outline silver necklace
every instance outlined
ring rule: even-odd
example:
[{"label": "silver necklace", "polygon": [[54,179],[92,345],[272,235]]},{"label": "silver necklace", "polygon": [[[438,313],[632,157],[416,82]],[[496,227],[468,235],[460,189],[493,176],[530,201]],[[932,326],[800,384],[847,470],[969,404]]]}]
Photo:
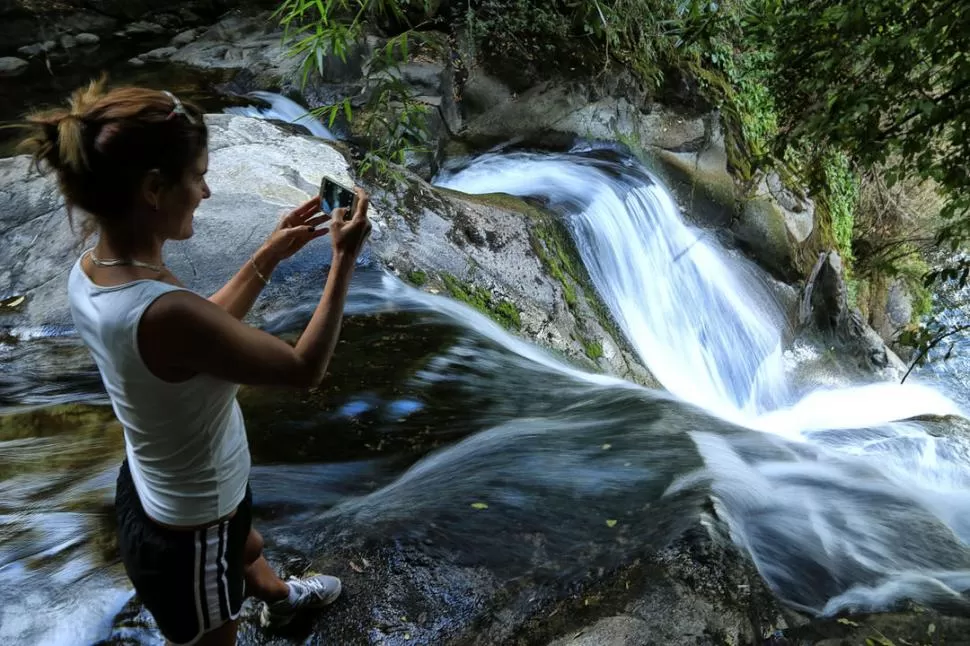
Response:
[{"label": "silver necklace", "polygon": [[164,270],[164,264],[161,265],[143,262],[135,259],[98,259],[93,248],[88,252],[92,261],[95,265],[103,267],[126,266],[131,266],[145,268],[160,273]]}]

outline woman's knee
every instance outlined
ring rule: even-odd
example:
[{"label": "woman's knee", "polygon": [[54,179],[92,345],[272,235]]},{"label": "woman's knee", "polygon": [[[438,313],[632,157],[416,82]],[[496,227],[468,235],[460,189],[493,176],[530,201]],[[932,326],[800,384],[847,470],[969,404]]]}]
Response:
[{"label": "woman's knee", "polygon": [[255,561],[262,555],[264,544],[263,538],[257,530],[251,529],[245,543],[243,554],[245,565],[249,565]]}]

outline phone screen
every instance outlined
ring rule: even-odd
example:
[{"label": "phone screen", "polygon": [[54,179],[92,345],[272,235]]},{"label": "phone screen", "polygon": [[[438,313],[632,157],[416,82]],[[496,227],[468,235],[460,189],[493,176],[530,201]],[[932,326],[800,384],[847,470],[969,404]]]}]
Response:
[{"label": "phone screen", "polygon": [[331,214],[336,208],[351,208],[355,197],[354,193],[330,179],[325,177],[322,181],[320,189],[321,209],[324,213]]}]

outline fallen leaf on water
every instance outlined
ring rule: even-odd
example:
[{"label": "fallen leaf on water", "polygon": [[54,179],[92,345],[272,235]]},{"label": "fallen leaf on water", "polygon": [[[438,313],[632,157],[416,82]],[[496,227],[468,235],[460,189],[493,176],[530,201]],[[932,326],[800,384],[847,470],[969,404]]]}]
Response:
[{"label": "fallen leaf on water", "polygon": [[927,632],[928,635],[932,635],[936,632],[936,628],[935,624],[932,623],[928,625]]},{"label": "fallen leaf on water", "polygon": [[361,557],[361,561],[363,565],[365,568],[369,568],[371,565],[369,561],[365,558]]},{"label": "fallen leaf on water", "polygon": [[602,445],[602,450],[608,450],[610,449],[612,445],[608,443],[606,443]]},{"label": "fallen leaf on water", "polygon": [[850,626],[857,627],[859,624],[855,622],[845,618],[838,618],[837,623]]},{"label": "fallen leaf on water", "polygon": [[611,528],[615,527],[616,526],[618,521],[614,519],[610,519],[606,520],[606,525]]},{"label": "fallen leaf on water", "polygon": [[354,561],[350,561],[349,564],[351,568],[352,569],[356,572],[359,573],[363,573],[364,569],[357,565]]},{"label": "fallen leaf on water", "polygon": [[2,304],[6,307],[14,308],[22,304],[25,300],[25,296],[19,296]]},{"label": "fallen leaf on water", "polygon": [[471,507],[478,510],[483,510],[488,509],[488,505],[485,503],[481,502],[471,503]]}]

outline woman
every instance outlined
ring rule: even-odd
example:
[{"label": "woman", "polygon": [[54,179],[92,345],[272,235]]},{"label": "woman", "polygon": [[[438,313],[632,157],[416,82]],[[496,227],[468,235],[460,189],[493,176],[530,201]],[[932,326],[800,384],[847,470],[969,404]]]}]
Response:
[{"label": "woman", "polygon": [[[310,387],[320,384],[337,341],[344,303],[356,259],[369,232],[368,197],[359,189],[354,213],[319,214],[319,199],[311,200],[285,216],[270,237],[229,282],[208,300],[184,287],[162,262],[164,242],[191,237],[195,208],[211,195],[205,179],[208,162],[207,132],[201,111],[166,92],[137,88],[106,90],[103,80],[75,92],[66,108],[29,116],[36,133],[25,142],[37,165],[54,170],[69,210],[75,206],[91,216],[99,234],[97,245],[79,257],[69,277],[70,306],[77,330],[94,357],[125,436],[126,454],[117,482],[116,502],[121,559],[137,592],[170,644],[235,644],[238,614],[245,594],[264,600],[260,615],[264,625],[286,624],[299,609],[328,605],[340,594],[340,580],[326,575],[281,581],[262,555],[262,538],[251,526],[250,455],[236,395],[240,383]],[[334,259],[319,304],[295,347],[241,322],[278,263],[330,231]]]}]

